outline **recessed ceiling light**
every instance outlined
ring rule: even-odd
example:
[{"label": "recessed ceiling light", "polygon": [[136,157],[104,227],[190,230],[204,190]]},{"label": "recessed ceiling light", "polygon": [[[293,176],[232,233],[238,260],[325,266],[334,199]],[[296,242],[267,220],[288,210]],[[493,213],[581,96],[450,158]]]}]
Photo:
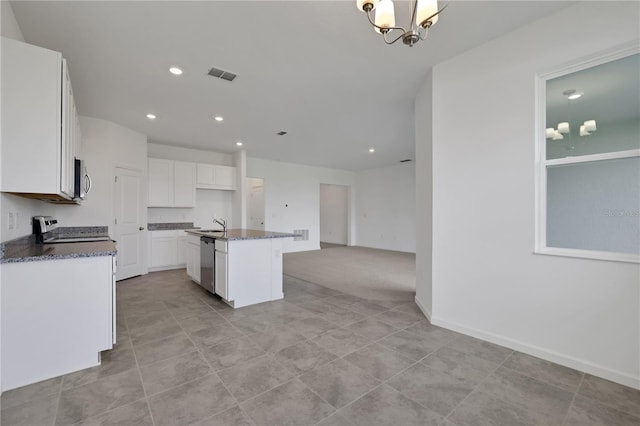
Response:
[{"label": "recessed ceiling light", "polygon": [[153,114],[147,114],[146,117],[151,120],[157,119],[155,118],[157,117]]},{"label": "recessed ceiling light", "polygon": [[237,144],[235,145],[239,146],[243,146],[243,142],[239,141],[235,143]]},{"label": "recessed ceiling light", "polygon": [[214,118],[217,122],[221,122],[225,119],[221,116],[215,116]]},{"label": "recessed ceiling light", "polygon": [[374,153],[375,151],[375,149],[373,148],[369,148],[369,153]]},{"label": "recessed ceiling light", "polygon": [[179,68],[175,67],[171,67],[169,70],[172,74],[176,75],[180,75],[184,72]]}]

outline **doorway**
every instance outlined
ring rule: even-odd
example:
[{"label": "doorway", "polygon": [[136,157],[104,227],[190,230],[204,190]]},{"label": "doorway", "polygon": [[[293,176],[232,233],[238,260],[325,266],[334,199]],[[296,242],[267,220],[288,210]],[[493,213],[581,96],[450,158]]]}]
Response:
[{"label": "doorway", "polygon": [[250,229],[265,230],[265,202],[264,179],[260,178],[247,178],[247,212],[248,226]]},{"label": "doorway", "polygon": [[320,243],[321,249],[348,245],[349,223],[348,219],[349,213],[349,187],[344,185],[324,184],[320,184]]},{"label": "doorway", "polygon": [[143,252],[143,239],[145,226],[144,217],[145,206],[142,191],[142,171],[117,167],[115,171],[114,206],[115,219],[114,230],[114,236],[117,248],[117,259],[116,280],[121,280],[143,274],[145,267]]}]

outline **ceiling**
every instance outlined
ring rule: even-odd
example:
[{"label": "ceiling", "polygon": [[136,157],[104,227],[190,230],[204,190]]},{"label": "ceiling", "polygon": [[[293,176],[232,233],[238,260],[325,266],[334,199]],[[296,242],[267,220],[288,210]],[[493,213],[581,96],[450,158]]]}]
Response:
[{"label": "ceiling", "polygon": [[[12,1],[12,10],[27,42],[62,52],[68,62],[79,114],[105,119],[147,135],[152,142],[230,153],[240,149],[234,144],[241,139],[248,156],[346,170],[359,170],[393,164],[414,156],[414,94],[431,66],[571,4],[564,1],[451,1],[426,40],[411,48],[400,44],[386,46],[355,5],[355,1],[159,1],[155,2],[89,1]],[[206,75],[212,66],[238,74],[233,83]],[[396,2],[397,24],[407,21],[409,2]],[[167,71],[173,65],[185,71],[180,77]],[[221,124],[213,120],[214,114],[225,117]],[[145,117],[148,112],[158,116],[153,122]],[[289,132],[284,136],[275,135],[280,130]]]}]

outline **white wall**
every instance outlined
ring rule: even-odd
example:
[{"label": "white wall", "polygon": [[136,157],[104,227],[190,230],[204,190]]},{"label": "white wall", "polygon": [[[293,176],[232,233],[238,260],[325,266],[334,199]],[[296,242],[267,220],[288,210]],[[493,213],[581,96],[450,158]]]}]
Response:
[{"label": "white wall", "polygon": [[232,194],[232,210],[231,223],[227,224],[229,228],[247,228],[247,185],[246,178],[247,160],[246,151],[242,150],[233,154],[233,164],[236,168],[236,189]]},{"label": "white wall", "polygon": [[[495,342],[628,385],[640,388],[640,270],[637,264],[539,255],[532,254],[534,243],[535,74],[612,47],[639,38],[639,2],[582,2],[436,66],[433,71],[433,292],[432,319],[434,323]],[[418,162],[418,176],[427,174],[428,165]],[[588,22],[598,22],[598,30],[594,31]],[[416,140],[417,147],[428,140]]]},{"label": "white wall", "polygon": [[21,30],[17,22],[10,3],[4,0],[0,2],[0,34],[4,37],[11,38],[16,40],[25,41]]},{"label": "white wall", "polygon": [[[114,211],[114,179],[116,166],[140,171],[143,177],[143,191],[147,190],[146,178],[147,174],[147,140],[145,135],[136,132],[105,120],[80,116],[80,122],[82,138],[81,156],[84,160],[88,171],[92,179],[92,188],[85,201],[80,205],[60,205],[55,207],[55,215],[59,222],[58,226],[109,226],[109,233],[113,237]],[[144,223],[147,217],[143,217]]]},{"label": "white wall", "polygon": [[416,302],[430,320],[432,313],[432,253],[433,231],[433,170],[432,109],[432,92],[433,74],[431,69],[417,94],[415,102],[415,136],[416,140],[415,151],[416,162],[415,169],[416,225]]},{"label": "white wall", "polygon": [[408,162],[380,168],[361,171],[356,174],[357,195],[356,196],[357,220],[356,224],[358,245],[375,248],[408,252],[416,252],[416,197],[415,190],[416,186],[415,167],[414,163]]},{"label": "white wall", "polygon": [[232,228],[232,201],[233,191],[196,189],[196,208],[148,208],[148,223],[158,223],[193,222],[195,226],[206,229],[210,229],[214,227],[213,220],[214,217],[228,220],[228,226]]},{"label": "white wall", "polygon": [[181,161],[221,165],[229,166],[233,166],[233,156],[230,154],[218,153],[218,152],[164,145],[152,142],[148,142],[148,157]]},{"label": "white wall", "polygon": [[320,184],[320,242],[346,245],[348,241],[348,237],[349,193],[349,188],[342,185]]},{"label": "white wall", "polygon": [[[332,169],[313,167],[247,157],[247,176],[263,178],[265,185],[265,201],[266,231],[291,232],[297,229],[309,229],[309,241],[287,241],[283,248],[284,252],[319,250],[320,205],[320,184],[334,184],[350,186],[352,195],[350,224],[355,222],[354,194],[355,172]],[[350,235],[349,245],[355,244],[355,233],[352,225]]]}]

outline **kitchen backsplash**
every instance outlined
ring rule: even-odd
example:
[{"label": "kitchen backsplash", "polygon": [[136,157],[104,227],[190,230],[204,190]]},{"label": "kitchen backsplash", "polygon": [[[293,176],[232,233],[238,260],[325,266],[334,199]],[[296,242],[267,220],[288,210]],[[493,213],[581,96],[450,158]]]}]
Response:
[{"label": "kitchen backsplash", "polygon": [[83,226],[81,227],[60,227],[56,228],[53,232],[57,235],[63,235],[68,238],[77,237],[100,236],[108,235],[108,226]]},{"label": "kitchen backsplash", "polygon": [[188,229],[194,229],[194,222],[173,222],[171,223],[148,223],[148,231],[165,230]]},{"label": "kitchen backsplash", "polygon": [[172,223],[193,222],[194,226],[205,228],[214,226],[212,221],[214,217],[227,219],[231,228],[232,208],[232,201],[233,191],[228,191],[206,190],[198,189],[196,192],[196,208],[147,208],[147,223]]}]

